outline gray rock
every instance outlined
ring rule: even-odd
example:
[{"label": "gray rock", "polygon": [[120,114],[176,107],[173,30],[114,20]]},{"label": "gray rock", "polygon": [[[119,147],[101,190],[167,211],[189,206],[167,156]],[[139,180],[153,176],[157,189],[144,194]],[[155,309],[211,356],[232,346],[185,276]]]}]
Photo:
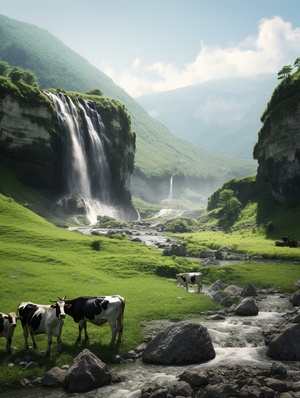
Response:
[{"label": "gray rock", "polygon": [[32,369],[38,367],[38,363],[33,361],[29,362],[25,367],[25,369]]},{"label": "gray rock", "polygon": [[243,290],[239,287],[235,285],[230,285],[226,287],[223,291],[225,293],[231,296],[235,297],[236,296],[240,296],[241,294],[241,290]]},{"label": "gray rock", "polygon": [[200,263],[202,266],[213,265],[220,265],[220,262],[214,258],[205,258],[201,260]]},{"label": "gray rock", "polygon": [[186,246],[182,245],[172,244],[171,247],[164,249],[163,254],[165,256],[174,256],[172,255],[181,256],[185,257],[187,253],[186,250]]},{"label": "gray rock", "polygon": [[215,252],[217,251],[213,250],[202,250],[199,255],[200,258],[215,258]]},{"label": "gray rock", "polygon": [[109,384],[112,380],[112,375],[108,370],[106,364],[102,362],[99,358],[87,349],[84,349],[74,360],[68,371],[66,373],[64,381],[64,387],[70,392],[84,392],[92,390]]},{"label": "gray rock", "polygon": [[62,369],[58,367],[55,367],[45,373],[41,379],[41,386],[45,387],[54,388],[58,388],[63,386],[64,379],[66,374],[66,370],[62,370]]},{"label": "gray rock", "polygon": [[258,314],[259,310],[257,305],[254,299],[250,297],[247,297],[236,307],[235,312],[237,315],[242,316],[255,316]]},{"label": "gray rock", "polygon": [[189,384],[187,382],[183,381],[179,381],[172,392],[172,396],[179,397],[194,397],[195,395],[193,390]]},{"label": "gray rock", "polygon": [[165,329],[150,341],[142,355],[142,360],[147,363],[166,364],[174,364],[172,365],[199,363],[213,359],[215,356],[215,351],[210,337],[206,328],[200,324],[196,323],[180,322]]},{"label": "gray rock", "polygon": [[223,285],[221,280],[218,280],[215,282],[209,287],[208,292],[210,293],[219,291],[224,289],[224,285]]},{"label": "gray rock", "polygon": [[179,381],[183,380],[190,384],[193,388],[202,386],[206,386],[209,382],[209,377],[206,371],[201,369],[193,368],[185,370],[179,377]]},{"label": "gray rock", "polygon": [[274,337],[270,340],[268,347],[268,355],[274,359],[278,360],[289,361],[296,361],[300,360],[300,324],[290,324],[286,326],[285,330]]},{"label": "gray rock", "polygon": [[295,292],[291,298],[290,300],[293,306],[300,306],[300,290],[296,292]]},{"label": "gray rock", "polygon": [[246,297],[252,297],[250,296],[254,297],[258,295],[255,288],[252,284],[249,284],[245,286],[241,293],[241,296]]}]

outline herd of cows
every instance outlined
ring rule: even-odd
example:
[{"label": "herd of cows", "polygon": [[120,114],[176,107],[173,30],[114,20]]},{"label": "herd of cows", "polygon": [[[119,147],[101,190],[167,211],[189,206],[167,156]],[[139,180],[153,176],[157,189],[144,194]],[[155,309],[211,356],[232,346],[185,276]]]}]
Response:
[{"label": "herd of cows", "polygon": [[81,335],[83,328],[85,333],[85,339],[88,340],[87,325],[87,321],[99,326],[107,322],[109,323],[112,333],[111,346],[115,343],[116,336],[118,333],[118,341],[121,341],[123,330],[123,321],[125,305],[125,299],[117,294],[112,296],[90,297],[79,297],[72,300],[66,300],[66,297],[60,298],[49,305],[43,305],[30,302],[23,302],[18,305],[18,316],[14,311],[8,314],[0,313],[0,337],[5,337],[7,340],[6,349],[8,353],[11,353],[11,346],[13,334],[17,324],[17,320],[21,321],[25,343],[25,349],[29,350],[28,337],[30,333],[32,340],[34,349],[38,348],[35,339],[35,335],[46,334],[48,339],[48,345],[46,353],[49,356],[52,342],[52,336],[57,337],[58,351],[61,352],[61,335],[62,329],[66,315],[70,315],[78,325],[79,331],[77,342],[81,341]]},{"label": "herd of cows", "polygon": [[[61,335],[65,317],[67,315],[71,316],[78,325],[79,333],[76,342],[81,340],[82,329],[85,334],[85,340],[89,339],[87,331],[87,322],[100,326],[107,322],[110,325],[112,336],[110,344],[114,345],[118,333],[118,342],[121,342],[123,331],[123,323],[125,304],[125,299],[119,295],[114,295],[110,296],[99,296],[95,297],[87,296],[83,296],[70,300],[66,300],[66,297],[53,301],[48,305],[37,304],[30,302],[23,302],[18,305],[17,315],[14,311],[7,314],[0,313],[0,336],[7,339],[6,350],[10,355],[13,335],[17,324],[17,320],[21,321],[25,343],[25,350],[29,349],[28,337],[30,333],[34,349],[38,348],[34,336],[41,334],[47,334],[48,344],[46,353],[49,357],[52,343],[52,336],[57,337],[58,350],[61,354]],[[175,276],[177,283],[183,284],[188,292],[188,284],[197,284],[198,288],[198,293],[202,292],[202,273],[181,273]]]}]

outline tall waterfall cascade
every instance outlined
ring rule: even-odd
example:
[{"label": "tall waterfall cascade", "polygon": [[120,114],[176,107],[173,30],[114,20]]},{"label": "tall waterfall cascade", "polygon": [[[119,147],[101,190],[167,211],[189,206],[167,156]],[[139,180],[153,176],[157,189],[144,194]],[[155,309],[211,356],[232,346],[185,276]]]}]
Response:
[{"label": "tall waterfall cascade", "polygon": [[64,191],[64,198],[69,197],[76,198],[76,201],[81,203],[81,207],[86,216],[90,224],[96,224],[97,220],[97,216],[107,216],[121,220],[123,219],[123,210],[112,205],[111,189],[112,181],[109,159],[109,151],[112,144],[105,134],[105,128],[100,116],[96,110],[93,102],[80,98],[75,105],[69,96],[61,93],[55,93],[46,92],[46,94],[53,103],[57,112],[58,122],[62,138],[62,167]]},{"label": "tall waterfall cascade", "polygon": [[173,174],[170,179],[170,185],[169,190],[168,201],[170,202],[173,198]]}]

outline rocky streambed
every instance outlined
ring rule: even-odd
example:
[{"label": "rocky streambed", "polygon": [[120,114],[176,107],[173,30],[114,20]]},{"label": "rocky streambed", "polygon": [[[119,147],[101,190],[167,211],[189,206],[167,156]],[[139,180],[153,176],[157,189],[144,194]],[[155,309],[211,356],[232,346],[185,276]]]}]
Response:
[{"label": "rocky streambed", "polygon": [[[147,322],[140,325],[144,332],[144,343],[135,350],[124,354],[121,363],[106,366],[88,350],[73,362],[79,371],[66,367],[62,369],[53,369],[41,379],[19,391],[0,394],[1,397],[10,398],[56,397],[61,398],[78,397],[146,398],[197,397],[209,398],[236,397],[276,397],[285,398],[300,397],[300,293],[290,296],[281,294],[275,290],[257,291],[252,285],[243,290],[236,286],[224,288],[225,293],[240,297],[240,303],[216,312],[210,312],[182,321],[178,319]],[[203,292],[219,298],[221,281],[217,282]],[[68,374],[68,384],[85,386],[86,390],[69,390],[64,380]],[[100,370],[100,366],[107,384],[99,386],[94,381],[99,379]],[[242,296],[247,292],[252,292],[252,296]],[[72,383],[70,373],[75,376]],[[86,383],[92,381],[89,388]],[[95,370],[97,377],[92,376]]]}]

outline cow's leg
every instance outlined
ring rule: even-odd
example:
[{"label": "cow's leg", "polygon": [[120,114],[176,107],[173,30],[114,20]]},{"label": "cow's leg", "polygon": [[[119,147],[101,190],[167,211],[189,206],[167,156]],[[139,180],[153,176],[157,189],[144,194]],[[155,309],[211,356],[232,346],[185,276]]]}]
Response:
[{"label": "cow's leg", "polygon": [[81,322],[80,320],[78,326],[79,332],[78,337],[76,341],[77,343],[81,341],[81,334],[83,329],[84,329],[85,335],[85,340],[88,341],[89,339],[89,337],[87,331],[87,322],[85,320],[81,320]]},{"label": "cow's leg", "polygon": [[57,337],[58,351],[61,355],[62,351],[62,347],[61,343],[62,345],[61,336],[61,331],[60,331]]},{"label": "cow's leg", "polygon": [[27,351],[29,350],[28,335],[28,325],[25,325],[23,328],[23,333],[25,344],[25,350]]},{"label": "cow's leg", "polygon": [[36,345],[35,337],[34,333],[32,329],[30,329],[30,333],[32,340],[33,344],[33,348],[36,349],[37,349],[37,343]]},{"label": "cow's leg", "polygon": [[123,311],[118,317],[117,322],[118,338],[117,342],[118,341],[119,343],[122,339],[123,329],[123,324],[122,320],[123,316]]},{"label": "cow's leg", "polygon": [[48,331],[47,334],[48,342],[48,346],[46,351],[46,355],[49,356],[50,356],[52,341],[52,335],[50,331]]},{"label": "cow's leg", "polygon": [[7,339],[6,349],[9,354],[13,353],[11,351],[11,347],[12,339],[11,337]]},{"label": "cow's leg", "polygon": [[112,322],[110,322],[111,332],[112,330],[112,336],[111,340],[110,345],[113,346],[115,342],[117,332],[117,328],[116,321]]},{"label": "cow's leg", "polygon": [[186,283],[186,291],[188,291],[188,283]]}]

